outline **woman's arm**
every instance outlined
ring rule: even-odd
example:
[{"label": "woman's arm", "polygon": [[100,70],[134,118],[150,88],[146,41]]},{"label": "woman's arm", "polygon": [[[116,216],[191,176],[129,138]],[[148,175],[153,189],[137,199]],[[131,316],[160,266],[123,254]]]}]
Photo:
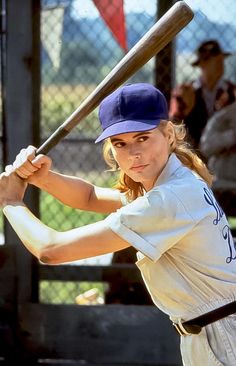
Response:
[{"label": "woman's arm", "polygon": [[104,213],[110,213],[115,211],[122,206],[120,191],[110,188],[105,188],[96,186],[87,181],[80,178],[61,174],[53,171],[49,171],[47,177],[42,184],[40,184],[39,188],[47,192],[53,196],[64,204],[74,208],[89,211]]},{"label": "woman's arm", "polygon": [[120,192],[110,188],[104,188],[98,187],[85,180],[79,178],[57,173],[51,170],[52,161],[49,156],[41,155],[35,156],[35,147],[30,146],[26,149],[22,149],[12,166],[12,168],[21,178],[26,180],[29,183],[47,192],[63,203],[73,208],[104,213],[109,213],[115,211],[122,206]]},{"label": "woman's arm", "polygon": [[111,229],[106,226],[105,221],[102,221],[82,227],[63,232],[59,232],[45,225],[33,215],[31,211],[21,202],[15,202],[4,206],[3,211],[6,217],[26,248],[43,263],[50,264],[59,264],[92,257],[109,253],[121,250],[131,245],[114,233]]},{"label": "woman's arm", "polygon": [[15,231],[27,249],[35,256],[43,262],[50,264],[57,264],[95,256],[123,249],[130,245],[114,233],[106,225],[104,220],[93,224],[63,232],[59,232],[50,228],[44,224],[37,218],[33,214],[23,203],[23,199],[25,191],[27,185],[25,181],[18,176],[14,171],[9,173],[4,173],[0,175],[0,205],[3,209],[4,214]]}]

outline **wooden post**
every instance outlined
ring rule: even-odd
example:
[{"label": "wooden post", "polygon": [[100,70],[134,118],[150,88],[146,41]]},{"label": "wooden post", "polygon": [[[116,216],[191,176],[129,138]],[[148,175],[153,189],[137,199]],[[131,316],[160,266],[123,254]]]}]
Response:
[{"label": "wooden post", "polygon": [[[38,147],[39,141],[40,97],[40,0],[8,0],[6,3],[6,12],[7,36],[5,80],[4,91],[5,89],[5,98],[4,102],[5,110],[5,158],[4,165],[13,162],[16,156],[22,148],[32,144]],[[37,282],[31,283],[34,276],[34,270],[38,266],[30,254],[25,250],[13,231],[7,222],[4,226],[5,239],[6,245],[16,246],[15,250],[16,256],[16,269],[17,287],[16,302],[22,302],[36,299],[37,295]],[[39,200],[37,190],[29,189],[26,196],[26,202],[37,215],[39,208]]]}]

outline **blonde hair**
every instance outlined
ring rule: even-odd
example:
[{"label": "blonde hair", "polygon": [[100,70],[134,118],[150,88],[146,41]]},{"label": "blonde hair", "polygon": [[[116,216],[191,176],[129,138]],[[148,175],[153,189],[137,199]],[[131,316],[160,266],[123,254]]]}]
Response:
[{"label": "blonde hair", "polygon": [[[167,126],[172,126],[174,135],[174,140],[170,146],[170,152],[175,153],[178,158],[185,166],[194,171],[210,186],[212,185],[213,175],[209,171],[207,167],[202,160],[197,154],[196,152],[192,150],[189,144],[186,140],[186,130],[184,124],[176,124],[170,121],[161,121],[158,128],[162,133],[165,137],[168,133]],[[134,181],[121,170],[120,169],[118,180],[114,187],[115,188],[126,194],[129,201],[133,200],[140,196],[142,196],[144,191],[141,183]],[[104,159],[109,166],[110,166],[111,170],[116,171],[118,167],[111,150],[111,144],[110,139],[107,139],[103,146],[103,153]]]}]

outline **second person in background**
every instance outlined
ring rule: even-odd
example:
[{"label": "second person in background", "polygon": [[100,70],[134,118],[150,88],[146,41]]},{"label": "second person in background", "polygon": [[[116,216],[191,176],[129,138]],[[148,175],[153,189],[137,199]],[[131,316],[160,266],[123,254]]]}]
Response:
[{"label": "second person in background", "polygon": [[198,149],[202,132],[209,118],[216,112],[235,101],[235,85],[224,77],[225,66],[224,64],[225,58],[231,54],[223,50],[217,40],[208,40],[200,44],[196,52],[196,58],[192,63],[192,67],[200,67],[200,75],[198,79],[178,85],[172,92],[170,104],[169,117],[172,119],[183,120],[187,128],[189,140],[194,148]]}]

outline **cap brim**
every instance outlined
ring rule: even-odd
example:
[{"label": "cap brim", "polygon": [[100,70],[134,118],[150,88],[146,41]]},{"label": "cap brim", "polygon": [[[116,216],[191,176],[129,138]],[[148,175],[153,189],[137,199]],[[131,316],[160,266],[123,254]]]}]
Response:
[{"label": "cap brim", "polygon": [[[200,62],[201,59],[197,58],[199,59],[197,59],[193,62],[191,64],[193,67],[198,66]],[[227,57],[232,55],[232,53],[226,52],[221,53],[225,56],[223,57]]]},{"label": "cap brim", "polygon": [[95,143],[101,142],[102,141],[110,137],[121,134],[132,132],[139,132],[151,130],[157,127],[159,124],[161,120],[165,120],[168,118],[164,117],[163,118],[155,120],[156,121],[146,121],[148,120],[143,121],[139,121],[127,120],[116,123],[112,125],[105,129],[102,133],[95,141]]}]

